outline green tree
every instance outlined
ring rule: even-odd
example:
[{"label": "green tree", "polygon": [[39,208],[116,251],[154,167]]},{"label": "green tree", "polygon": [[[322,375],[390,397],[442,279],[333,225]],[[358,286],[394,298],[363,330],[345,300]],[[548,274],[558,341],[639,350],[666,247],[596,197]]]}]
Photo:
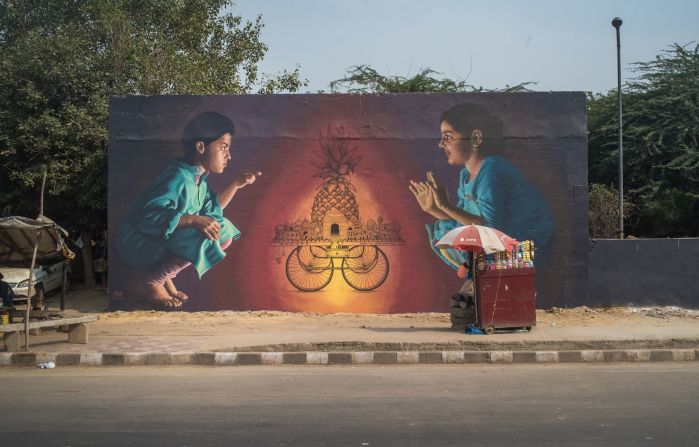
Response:
[{"label": "green tree", "polygon": [[[636,63],[634,69],[639,76],[625,85],[623,101],[624,147],[624,186],[629,198],[635,205],[627,222],[627,232],[646,237],[699,236],[699,44],[691,48],[675,44],[651,61]],[[591,183],[616,184],[618,173],[616,102],[616,91],[588,97],[589,157],[589,177]]]},{"label": "green tree", "polygon": [[[268,49],[261,40],[262,20],[246,21],[228,11],[232,4],[229,0],[0,0],[0,209],[9,204],[16,214],[36,215],[42,171],[48,170],[46,214],[62,223],[79,229],[88,248],[95,231],[106,226],[107,133],[108,99],[110,95],[199,94],[229,94],[258,92],[295,91],[305,84],[300,78],[298,68],[273,75],[258,74],[257,66]],[[91,252],[84,249],[87,287],[94,284],[91,267]]]},{"label": "green tree", "polygon": [[[619,225],[619,215],[620,207],[618,190],[613,186],[607,186],[596,183],[591,183],[589,194],[589,207],[588,211],[589,235],[590,238],[604,238],[613,239],[618,237]],[[634,205],[626,199],[624,205],[624,215],[626,219],[633,213]]]},{"label": "green tree", "polygon": [[331,82],[330,86],[332,91],[344,90],[350,93],[405,93],[409,92],[440,93],[476,92],[487,91],[510,92],[527,91],[529,86],[535,84],[531,82],[520,83],[514,86],[506,86],[505,88],[492,90],[474,86],[463,80],[456,80],[433,76],[441,74],[429,68],[424,69],[412,77],[382,75],[373,68],[367,65],[351,66],[345,73],[345,77]]}]

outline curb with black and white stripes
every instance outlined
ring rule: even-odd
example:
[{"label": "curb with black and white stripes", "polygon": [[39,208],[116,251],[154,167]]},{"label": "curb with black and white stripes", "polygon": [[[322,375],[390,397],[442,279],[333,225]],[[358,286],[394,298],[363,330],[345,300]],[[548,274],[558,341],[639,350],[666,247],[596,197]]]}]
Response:
[{"label": "curb with black and white stripes", "polygon": [[699,361],[699,349],[627,349],[621,350],[520,351],[398,351],[332,352],[315,351],[299,352],[217,352],[183,353],[18,353],[0,352],[0,366],[33,366],[45,362],[52,362],[57,366],[133,366],[156,365],[236,366],[255,365],[405,365],[428,364],[520,364],[642,362],[656,362]]}]

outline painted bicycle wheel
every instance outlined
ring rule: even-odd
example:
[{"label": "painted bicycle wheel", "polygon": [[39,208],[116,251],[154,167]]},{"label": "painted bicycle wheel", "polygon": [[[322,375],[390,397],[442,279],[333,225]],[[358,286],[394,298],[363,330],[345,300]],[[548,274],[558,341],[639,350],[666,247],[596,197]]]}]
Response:
[{"label": "painted bicycle wheel", "polygon": [[286,265],[286,274],[289,281],[293,286],[302,291],[316,291],[322,289],[331,281],[333,274],[333,261],[327,255],[322,247],[312,246],[299,246],[292,251],[287,258]]},{"label": "painted bicycle wheel", "polygon": [[348,256],[343,259],[342,266],[342,274],[346,282],[352,287],[357,290],[364,291],[369,291],[378,288],[387,278],[389,271],[389,264],[386,256],[381,249],[375,246],[356,246],[350,248]]}]

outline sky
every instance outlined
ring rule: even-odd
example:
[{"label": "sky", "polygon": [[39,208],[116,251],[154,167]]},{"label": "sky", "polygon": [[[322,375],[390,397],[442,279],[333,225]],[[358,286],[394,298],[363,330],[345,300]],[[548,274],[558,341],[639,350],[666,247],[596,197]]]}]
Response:
[{"label": "sky", "polygon": [[262,72],[272,74],[298,66],[302,77],[310,83],[301,92],[330,91],[329,82],[343,77],[350,66],[369,65],[384,75],[412,76],[428,66],[445,77],[492,89],[527,82],[537,82],[531,89],[539,91],[580,91],[605,92],[616,87],[616,36],[610,21],[616,16],[622,18],[621,37],[622,80],[633,78],[631,63],[650,60],[674,43],[685,44],[699,41],[699,0],[589,0],[583,1],[553,0],[270,0],[234,0],[233,13],[251,21],[261,14],[264,25],[262,40],[270,49],[259,67]]}]

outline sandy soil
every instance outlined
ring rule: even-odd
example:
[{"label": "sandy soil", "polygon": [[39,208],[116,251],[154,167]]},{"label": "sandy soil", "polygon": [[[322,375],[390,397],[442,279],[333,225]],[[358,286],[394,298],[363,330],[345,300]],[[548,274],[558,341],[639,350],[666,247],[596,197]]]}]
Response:
[{"label": "sandy soil", "polygon": [[[317,350],[359,350],[410,349],[552,349],[617,349],[621,346],[642,348],[661,347],[694,347],[699,339],[699,312],[669,307],[633,308],[629,307],[553,309],[538,310],[536,325],[528,332],[502,330],[491,336],[474,336],[451,328],[447,302],[444,313],[372,314],[346,313],[320,314],[302,312],[260,311],[173,312],[151,311],[109,311],[106,289],[73,290],[67,298],[65,315],[89,313],[98,315],[98,321],[89,324],[90,340],[88,345],[65,343],[65,334],[46,330],[32,340],[35,350],[59,352],[201,352],[213,351],[232,352],[243,350],[261,351]],[[50,303],[57,314],[58,299],[54,297]]]},{"label": "sandy soil", "polygon": [[[267,330],[271,327],[288,327],[301,326],[312,328],[316,326],[329,327],[333,326],[340,327],[426,328],[445,327],[450,325],[446,304],[444,313],[370,314],[346,313],[323,314],[274,311],[206,311],[202,312],[122,311],[109,312],[106,291],[101,289],[71,291],[66,300],[67,313],[98,313],[101,319],[95,324],[104,328],[152,323],[172,331],[176,326],[191,331],[197,327],[209,332],[217,327],[250,330]],[[668,322],[682,320],[686,323],[699,323],[699,311],[682,309],[674,307],[627,307],[593,308],[582,306],[575,308],[553,308],[545,310],[537,310],[537,325],[550,327],[585,326],[659,326]],[[52,305],[58,305],[55,297]]]}]

